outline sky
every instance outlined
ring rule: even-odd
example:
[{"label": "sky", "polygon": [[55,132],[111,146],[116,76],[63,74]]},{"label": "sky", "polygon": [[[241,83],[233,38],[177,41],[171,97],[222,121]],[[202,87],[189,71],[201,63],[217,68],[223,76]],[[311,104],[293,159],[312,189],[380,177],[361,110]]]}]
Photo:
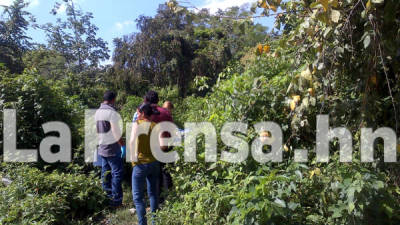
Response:
[{"label": "sky", "polygon": [[[104,39],[108,44],[110,51],[110,56],[113,48],[112,39],[131,33],[137,32],[136,23],[135,21],[140,15],[151,16],[155,15],[159,4],[163,4],[167,0],[78,0],[74,0],[78,7],[85,12],[92,12],[94,17],[92,21],[95,25],[99,27],[98,36]],[[65,16],[65,7],[61,6],[57,16],[51,15],[50,12],[53,8],[57,0],[25,0],[30,3],[27,9],[37,20],[37,24],[44,24],[50,22],[55,22],[57,17],[61,17]],[[241,6],[247,3],[257,1],[255,0],[182,0],[182,4],[186,6],[194,6],[197,8],[208,8],[213,13],[221,9],[226,9],[235,6]],[[30,29],[27,34],[32,38],[34,42],[41,43],[46,43],[46,37],[43,31]],[[272,29],[274,18],[260,18],[255,21]],[[0,5],[7,5],[11,4],[13,0],[0,0]],[[62,3],[62,0],[57,1]],[[106,61],[105,64],[111,61]]]}]

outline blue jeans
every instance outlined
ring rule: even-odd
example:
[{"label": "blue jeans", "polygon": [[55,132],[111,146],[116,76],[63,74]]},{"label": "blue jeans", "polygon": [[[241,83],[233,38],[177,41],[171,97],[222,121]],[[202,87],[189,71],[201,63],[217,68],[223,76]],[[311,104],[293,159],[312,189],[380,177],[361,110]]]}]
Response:
[{"label": "blue jeans", "polygon": [[133,200],[135,204],[138,218],[139,225],[147,225],[146,211],[146,207],[144,199],[144,191],[146,181],[147,183],[147,190],[150,201],[150,206],[152,214],[158,209],[159,197],[159,188],[160,166],[159,162],[153,162],[153,163],[138,165],[134,166],[132,174],[132,186]]},{"label": "blue jeans", "polygon": [[102,157],[102,171],[101,173],[103,188],[106,191],[107,195],[111,200],[111,205],[118,206],[122,204],[123,196],[122,186],[121,184],[123,177],[123,162],[120,156],[118,155],[111,157]]}]

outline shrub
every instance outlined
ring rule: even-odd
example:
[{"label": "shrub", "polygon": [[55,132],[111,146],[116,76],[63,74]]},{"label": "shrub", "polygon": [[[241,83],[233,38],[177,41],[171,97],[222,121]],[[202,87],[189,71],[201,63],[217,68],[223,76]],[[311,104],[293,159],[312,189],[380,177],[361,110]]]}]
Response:
[{"label": "shrub", "polygon": [[[318,164],[312,160],[307,164],[300,164],[293,162],[293,153],[289,148],[284,153],[284,163],[259,164],[250,158],[241,164],[231,164],[224,162],[204,163],[204,146],[198,140],[198,163],[187,164],[181,161],[170,167],[173,177],[175,187],[162,211],[158,211],[158,222],[162,224],[396,224],[400,221],[398,195],[388,183],[386,174],[371,166],[355,161],[351,164],[338,163],[338,152],[333,152],[330,164]],[[286,139],[294,146],[307,149],[313,148],[315,144],[312,138],[290,138],[294,133],[300,134],[296,124],[291,123],[295,116],[288,108],[286,88],[290,82],[290,62],[269,57],[261,57],[253,63],[241,74],[233,73],[218,82],[211,93],[204,98],[187,98],[182,105],[184,114],[178,115],[180,120],[191,121],[211,121],[218,129],[227,121],[247,121],[250,126],[254,123],[262,121],[273,121],[281,124]],[[218,150],[231,151],[219,141]],[[254,131],[250,130],[248,140],[257,136]],[[313,135],[311,131],[306,132],[302,131],[302,135]],[[309,112],[310,117],[316,115]],[[181,148],[176,149],[181,152]]]},{"label": "shrub", "polygon": [[43,172],[36,168],[32,168],[27,165],[12,165],[3,163],[0,168],[0,173],[12,180],[12,185],[0,187],[0,224],[73,224],[78,220],[86,217],[103,209],[106,198],[100,184],[100,180],[92,175],[69,174],[61,173],[55,171],[51,173]]},{"label": "shrub", "polygon": [[[48,81],[38,75],[36,70],[26,70],[24,74],[18,75],[5,74],[0,77],[0,117],[4,108],[9,108],[17,110],[17,142],[19,148],[34,149],[38,149],[40,143],[45,136],[41,127],[43,123],[54,121],[61,121],[68,124],[71,130],[73,147],[77,147],[82,139],[78,132],[83,116],[83,107],[77,100],[65,96],[61,90],[54,86]],[[0,128],[2,128],[3,119],[1,116],[0,123]],[[0,129],[0,136],[2,136],[3,129]],[[0,149],[0,156],[2,153],[2,149]]]}]

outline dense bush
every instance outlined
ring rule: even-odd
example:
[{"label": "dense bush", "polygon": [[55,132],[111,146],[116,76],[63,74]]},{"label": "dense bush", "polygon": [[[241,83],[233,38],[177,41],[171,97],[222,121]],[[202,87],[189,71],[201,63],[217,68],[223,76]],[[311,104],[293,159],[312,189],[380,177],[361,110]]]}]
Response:
[{"label": "dense bush", "polygon": [[105,195],[101,187],[99,179],[91,175],[69,174],[57,172],[56,171],[49,173],[41,171],[28,165],[12,165],[2,163],[0,169],[0,177],[6,177],[12,181],[11,185],[7,186],[0,186],[0,224],[75,224],[80,219],[88,219],[86,217],[103,209],[105,201]]},{"label": "dense bush", "polygon": [[[361,164],[356,160],[351,164],[338,163],[338,153],[334,152],[329,164],[318,164],[313,160],[306,164],[293,163],[293,150],[286,146],[283,163],[259,164],[250,158],[240,165],[221,162],[209,164],[204,162],[204,148],[200,141],[198,145],[198,163],[188,164],[181,161],[170,167],[176,187],[167,203],[159,213],[158,217],[161,224],[384,224],[396,224],[400,219],[397,215],[400,209],[396,199],[398,195],[388,183],[386,174],[369,165]],[[298,133],[301,127],[292,121],[294,114],[288,107],[290,99],[285,92],[291,81],[290,70],[291,59],[279,59],[265,55],[252,62],[242,74],[224,74],[208,96],[204,98],[188,97],[177,107],[184,107],[185,112],[177,116],[186,121],[211,121],[218,129],[227,121],[244,121],[249,123],[249,128],[252,124],[262,121],[274,121],[281,125],[288,146],[301,146],[307,149],[314,148],[313,133],[302,131],[310,137],[302,139],[292,137],[294,133]],[[303,97],[314,105],[318,104],[311,94]],[[250,128],[248,142],[258,135]],[[219,140],[219,151],[230,151]],[[309,117],[316,115],[309,113]]]},{"label": "dense bush", "polygon": [[1,118],[0,123],[0,135],[3,131],[2,127],[3,119],[2,113],[4,108],[15,109],[17,112],[17,138],[18,148],[33,149],[38,149],[40,143],[45,136],[41,126],[46,122],[61,121],[67,124],[71,130],[73,148],[75,148],[81,143],[82,137],[79,132],[83,116],[83,106],[76,98],[66,96],[57,86],[53,86],[51,82],[40,76],[35,69],[32,70],[27,70],[21,75],[15,75],[4,73],[0,76],[0,114]]},{"label": "dense bush", "polygon": [[130,95],[127,99],[125,104],[124,104],[120,113],[125,123],[132,122],[133,116],[137,109],[143,101],[143,97],[131,96]]},{"label": "dense bush", "polygon": [[[172,199],[159,214],[159,221],[163,224],[396,224],[399,219],[395,213],[398,209],[397,203],[391,201],[393,197],[384,182],[383,176],[370,171],[357,164],[351,165],[346,165],[331,163],[323,169],[309,167],[305,165],[293,163],[281,165],[259,165],[257,169],[250,171],[245,165],[235,166],[220,164],[215,169],[191,171],[191,176],[187,170],[179,171],[174,178],[177,183],[177,197]],[[316,175],[310,176],[314,171],[319,171]]]}]

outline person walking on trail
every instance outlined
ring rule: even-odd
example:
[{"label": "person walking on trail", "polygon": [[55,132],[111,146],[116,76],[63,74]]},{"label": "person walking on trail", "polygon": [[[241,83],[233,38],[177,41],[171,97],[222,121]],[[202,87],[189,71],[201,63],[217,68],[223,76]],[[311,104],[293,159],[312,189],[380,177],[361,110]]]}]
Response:
[{"label": "person walking on trail", "polygon": [[[153,122],[157,123],[164,122],[173,122],[173,120],[171,112],[166,108],[165,108],[158,106],[159,101],[159,97],[157,92],[153,91],[148,91],[144,98],[144,103],[147,103],[151,105],[153,109],[154,113],[151,118]],[[138,120],[138,111],[136,111],[133,117],[132,121],[135,122]]]},{"label": "person walking on trail", "polygon": [[[152,107],[158,112],[151,116],[152,121],[156,123],[167,122],[173,122],[172,112],[173,106],[171,102],[167,101],[165,105],[166,105],[166,107],[162,107],[158,106],[159,100],[159,96],[157,92],[153,91],[149,91],[146,95],[144,101],[152,105]],[[165,168],[166,163],[160,163],[160,174],[161,172],[160,179],[160,203],[163,203],[165,199],[164,197],[167,191],[172,188],[173,183],[172,180],[171,176]],[[167,138],[172,136],[168,133],[163,133],[160,137]],[[165,152],[166,151],[170,150],[167,148],[165,148]]]},{"label": "person walking on trail", "polygon": [[[150,145],[150,136],[152,131],[156,124],[152,119],[153,114],[155,113],[154,108],[148,103],[143,103],[138,110],[138,120],[133,125],[131,133],[130,145],[130,149],[133,150],[131,157],[133,167],[132,176],[132,189],[133,199],[136,209],[139,225],[143,225],[147,224],[146,211],[146,207],[144,197],[145,184],[147,183],[147,190],[150,203],[150,208],[152,213],[155,213],[159,205],[159,192],[160,170],[160,163],[155,158],[152,153]],[[142,134],[138,136],[139,132],[139,126],[144,123],[149,123],[149,129],[147,135]]]},{"label": "person walking on trail", "polygon": [[[121,138],[121,130],[119,126],[119,118],[115,106],[114,107],[117,95],[111,91],[107,91],[103,97],[104,102],[102,103],[95,116],[96,122],[97,132],[99,136],[99,142],[98,153],[101,158],[102,164],[101,176],[103,189],[105,190],[110,201],[110,205],[116,207],[121,206],[123,198],[122,184],[121,184],[123,177],[123,162],[121,156],[121,148],[124,144]],[[110,133],[111,131],[111,135],[106,135]]]},{"label": "person walking on trail", "polygon": [[[153,113],[151,117],[151,120],[156,123],[165,122],[173,122],[172,114],[171,111],[173,107],[172,103],[168,101],[165,104],[166,107],[162,107],[158,106],[159,101],[159,97],[157,92],[153,91],[148,91],[144,98],[144,103],[150,104],[153,109]],[[172,188],[173,184],[171,176],[165,169],[165,164],[160,162],[160,172],[159,191],[160,197],[159,195],[160,204],[164,202],[164,197],[160,195]],[[139,115],[138,109],[134,115],[132,120],[134,124],[138,119]],[[161,137],[170,137],[169,133],[164,133]],[[130,210],[133,214],[135,211],[135,209]],[[168,149],[165,150],[168,151]]]}]

